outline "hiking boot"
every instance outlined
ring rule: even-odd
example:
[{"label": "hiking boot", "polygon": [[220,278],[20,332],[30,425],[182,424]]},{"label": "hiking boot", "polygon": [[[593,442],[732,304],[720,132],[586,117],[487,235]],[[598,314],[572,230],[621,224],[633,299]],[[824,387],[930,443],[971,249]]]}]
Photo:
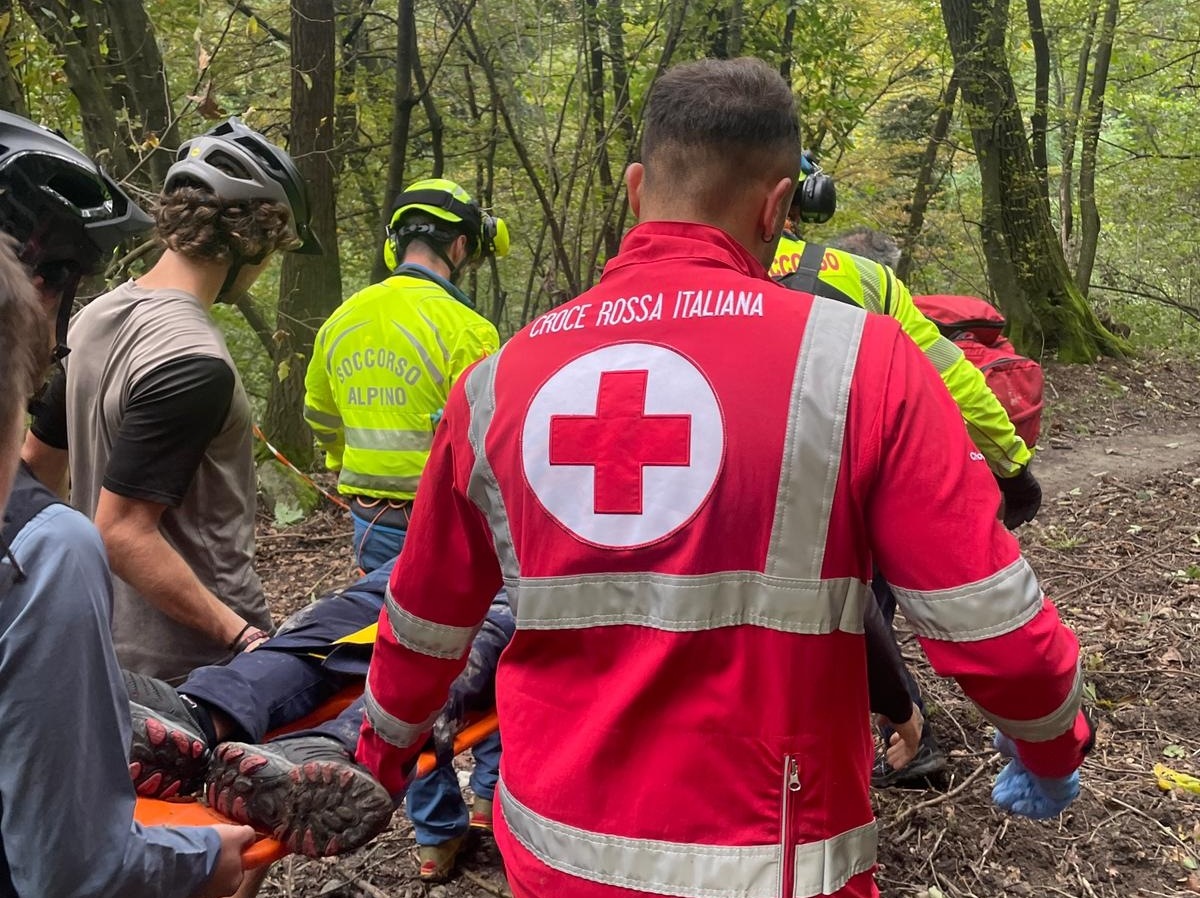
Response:
[{"label": "hiking boot", "polygon": [[926,787],[930,785],[929,780],[942,772],[946,768],[947,758],[934,736],[927,731],[922,734],[917,751],[912,760],[899,770],[893,769],[882,754],[877,755],[872,775],[872,785],[878,788],[887,788],[897,786],[907,786]]},{"label": "hiking boot", "polygon": [[493,831],[493,801],[476,796],[471,807],[469,818],[469,828],[489,832]]},{"label": "hiking boot", "polygon": [[438,883],[446,881],[454,871],[457,859],[465,844],[466,833],[436,845],[421,845],[417,847],[418,879],[427,883]]},{"label": "hiking boot", "polygon": [[208,764],[210,751],[203,730],[184,700],[169,684],[151,677],[127,671],[122,671],[126,687],[129,694],[132,731],[129,764],[130,775],[139,796],[167,799],[188,795],[201,787]]},{"label": "hiking boot", "polygon": [[367,843],[387,827],[394,808],[388,792],[367,771],[353,762],[350,754],[337,740],[322,736],[302,736],[256,745],[225,741],[213,752],[205,793],[210,806],[236,822],[248,824],[262,832],[267,832],[294,852],[310,857],[323,857],[347,852]]}]

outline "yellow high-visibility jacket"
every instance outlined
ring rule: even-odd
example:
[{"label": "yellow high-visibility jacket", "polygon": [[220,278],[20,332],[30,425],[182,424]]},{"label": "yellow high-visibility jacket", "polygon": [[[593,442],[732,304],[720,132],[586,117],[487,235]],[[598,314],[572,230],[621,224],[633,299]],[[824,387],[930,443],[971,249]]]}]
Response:
[{"label": "yellow high-visibility jacket", "polygon": [[[1014,477],[1031,461],[1032,451],[1016,433],[1008,414],[987,384],[982,373],[963,356],[962,350],[939,332],[935,324],[923,315],[915,305],[908,289],[889,267],[848,252],[814,245],[809,248],[810,257],[820,250],[817,294],[859,305],[869,311],[888,315],[896,319],[936,368],[960,409],[972,440],[998,477]],[[788,285],[801,268],[807,243],[786,231],[780,241],[770,275]]]},{"label": "yellow high-visibility jacket", "polygon": [[326,455],[326,467],[339,472],[339,493],[401,500],[413,498],[430,450],[434,430],[452,385],[468,366],[499,348],[499,335],[494,325],[467,305],[461,291],[422,267],[402,266],[392,278],[366,288],[346,300],[319,329],[306,375],[304,415]]}]

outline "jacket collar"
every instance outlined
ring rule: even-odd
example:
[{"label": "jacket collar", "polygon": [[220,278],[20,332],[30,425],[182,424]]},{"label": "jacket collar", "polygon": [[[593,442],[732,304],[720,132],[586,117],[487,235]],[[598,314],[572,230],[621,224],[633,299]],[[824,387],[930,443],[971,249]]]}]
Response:
[{"label": "jacket collar", "polygon": [[717,227],[698,223],[671,221],[650,221],[636,226],[628,231],[622,242],[620,252],[607,263],[601,280],[628,266],[672,260],[689,260],[704,259],[715,265],[728,268],[747,276],[769,279],[767,269],[726,232]]}]

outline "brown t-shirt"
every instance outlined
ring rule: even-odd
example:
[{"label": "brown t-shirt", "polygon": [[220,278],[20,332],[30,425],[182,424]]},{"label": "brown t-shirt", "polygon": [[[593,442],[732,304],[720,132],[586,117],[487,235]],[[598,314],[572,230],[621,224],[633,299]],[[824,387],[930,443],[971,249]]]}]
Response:
[{"label": "brown t-shirt", "polygon": [[[166,506],[160,525],[161,533],[216,596],[250,622],[268,628],[270,618],[261,584],[253,568],[256,488],[249,403],[219,328],[196,297],[183,291],[142,289],[132,280],[93,301],[73,319],[68,339],[73,351],[66,361],[66,409],[73,505],[94,517],[101,486],[119,494],[159,501]],[[187,383],[168,376],[184,360],[219,359],[233,375],[232,395],[214,395],[210,377],[191,398],[212,397],[211,410],[192,402],[192,414],[210,416],[202,433],[211,436],[203,447],[196,445],[187,466],[195,471],[181,496],[178,488],[147,496],[147,480],[130,478],[131,454],[153,455],[154,427],[170,416],[154,415],[154,402],[187,403]],[[218,662],[228,655],[225,647],[167,617],[121,579],[115,577],[114,642],[123,667],[166,679],[180,678],[197,666]],[[165,431],[162,435],[162,454],[175,458],[188,454]]]}]

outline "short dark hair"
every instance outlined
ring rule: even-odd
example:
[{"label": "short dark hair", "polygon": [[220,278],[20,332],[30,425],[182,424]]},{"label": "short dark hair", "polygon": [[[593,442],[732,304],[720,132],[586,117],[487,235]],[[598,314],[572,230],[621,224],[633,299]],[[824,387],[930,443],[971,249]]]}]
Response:
[{"label": "short dark hair", "polygon": [[652,86],[645,106],[641,154],[648,183],[660,172],[703,188],[690,174],[704,175],[710,183],[714,172],[725,174],[724,183],[712,185],[719,195],[733,182],[756,178],[774,178],[776,170],[793,177],[800,171],[800,140],[793,93],[782,77],[761,59],[746,57],[728,60],[707,59],[677,65],[664,72]]},{"label": "short dark hair", "polygon": [[17,435],[9,432],[20,408],[24,406],[36,388],[50,360],[49,322],[41,305],[27,269],[18,261],[16,240],[4,233],[0,238],[0,438],[5,446],[11,446]]},{"label": "short dark hair", "polygon": [[858,226],[842,233],[828,241],[829,246],[849,252],[894,269],[901,259],[901,248],[892,237],[884,233],[865,226]]}]

